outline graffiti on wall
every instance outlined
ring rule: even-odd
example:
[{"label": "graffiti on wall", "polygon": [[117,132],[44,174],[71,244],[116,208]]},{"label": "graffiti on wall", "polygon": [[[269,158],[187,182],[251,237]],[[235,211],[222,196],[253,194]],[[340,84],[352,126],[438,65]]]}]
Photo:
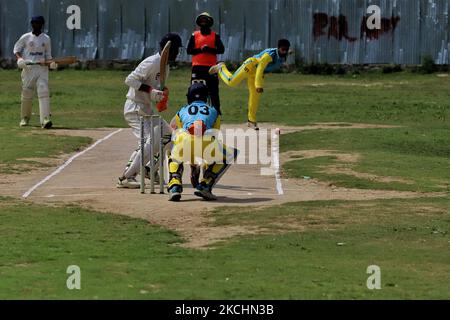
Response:
[{"label": "graffiti on wall", "polygon": [[362,18],[360,30],[360,35],[351,35],[349,31],[349,23],[347,17],[343,15],[335,16],[330,16],[325,13],[315,13],[313,16],[313,31],[314,39],[317,40],[321,37],[325,36],[329,39],[334,38],[340,41],[345,40],[352,42],[365,37],[369,40],[374,40],[379,39],[382,35],[390,33],[393,34],[399,23],[401,18],[397,16],[389,18],[381,18],[381,29],[369,29],[367,22],[369,18],[367,15]]}]

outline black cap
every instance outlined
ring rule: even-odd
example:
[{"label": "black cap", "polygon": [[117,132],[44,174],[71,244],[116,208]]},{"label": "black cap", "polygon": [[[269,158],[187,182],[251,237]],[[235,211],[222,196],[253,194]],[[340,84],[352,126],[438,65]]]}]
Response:
[{"label": "black cap", "polygon": [[189,89],[187,94],[188,102],[188,103],[192,103],[196,101],[201,101],[206,102],[208,101],[209,93],[208,87],[205,84],[201,83],[194,83]]},{"label": "black cap", "polygon": [[34,16],[33,18],[32,16],[31,23],[41,23],[43,26],[45,23],[45,18],[42,16]]},{"label": "black cap", "polygon": [[280,39],[278,42],[278,48],[285,47],[291,47],[291,44],[289,40],[285,39]]}]

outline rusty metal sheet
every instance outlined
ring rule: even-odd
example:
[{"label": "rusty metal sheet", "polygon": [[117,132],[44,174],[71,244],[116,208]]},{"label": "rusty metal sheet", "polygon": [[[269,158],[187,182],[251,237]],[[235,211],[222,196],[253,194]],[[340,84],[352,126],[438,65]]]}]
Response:
[{"label": "rusty metal sheet", "polygon": [[[279,38],[288,38],[292,43],[296,53],[290,59],[294,61],[349,64],[376,64],[385,63],[418,64],[425,55],[431,55],[439,65],[448,63],[450,58],[449,20],[450,0],[232,0],[71,0],[0,0],[0,57],[11,58],[13,46],[18,37],[29,30],[29,20],[32,15],[43,14],[48,20],[47,28],[53,41],[54,55],[76,55],[83,59],[140,59],[157,51],[160,38],[169,31],[180,33],[185,45],[195,28],[195,17],[204,10],[210,12],[216,20],[215,28],[221,35],[227,51],[220,59],[239,62],[251,55],[268,47],[274,47]],[[81,6],[83,29],[74,31],[64,28],[67,17],[66,9],[71,3]],[[368,15],[367,11],[368,5],[379,5],[382,11],[382,30],[370,30],[365,26]],[[180,61],[190,61],[191,57],[182,51]]]}]

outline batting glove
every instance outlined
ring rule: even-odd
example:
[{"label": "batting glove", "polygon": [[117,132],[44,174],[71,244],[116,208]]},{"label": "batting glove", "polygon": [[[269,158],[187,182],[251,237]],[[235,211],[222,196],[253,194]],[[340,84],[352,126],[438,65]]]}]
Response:
[{"label": "batting glove", "polygon": [[19,58],[17,62],[18,68],[23,69],[25,69],[27,66],[27,60],[26,62],[23,58]]},{"label": "batting glove", "polygon": [[53,70],[57,70],[58,68],[58,64],[56,62],[52,62],[49,66],[50,69]]},{"label": "batting glove", "polygon": [[169,90],[170,89],[166,88],[164,90],[164,97],[157,105],[157,109],[159,113],[166,111],[168,108],[169,94]]},{"label": "batting glove", "polygon": [[164,100],[164,92],[159,90],[153,89],[152,90],[150,94],[151,96],[151,100],[157,103],[162,102],[160,101]]}]

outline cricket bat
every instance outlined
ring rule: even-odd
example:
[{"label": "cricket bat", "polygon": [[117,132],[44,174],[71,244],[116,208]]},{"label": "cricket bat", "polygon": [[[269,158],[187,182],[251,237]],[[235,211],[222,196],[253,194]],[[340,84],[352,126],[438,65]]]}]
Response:
[{"label": "cricket bat", "polygon": [[66,56],[68,57],[54,58],[56,59],[46,60],[46,61],[41,63],[39,62],[31,63],[27,63],[27,65],[49,65],[54,62],[58,64],[59,65],[69,65],[73,64],[77,62],[77,58],[74,56]]},{"label": "cricket bat", "polygon": [[160,75],[160,90],[164,90],[166,82],[167,76],[167,67],[169,60],[169,56],[171,45],[171,41],[169,41],[164,48],[161,53]]}]

